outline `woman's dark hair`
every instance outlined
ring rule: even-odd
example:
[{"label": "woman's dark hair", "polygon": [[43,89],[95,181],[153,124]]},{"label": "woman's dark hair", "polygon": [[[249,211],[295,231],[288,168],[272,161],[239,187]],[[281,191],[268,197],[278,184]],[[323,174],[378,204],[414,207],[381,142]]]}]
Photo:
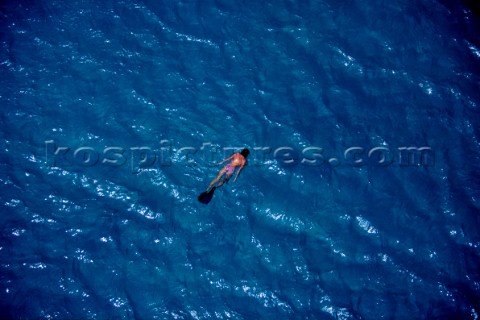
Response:
[{"label": "woman's dark hair", "polygon": [[245,158],[247,158],[250,152],[249,149],[245,148],[239,153]]}]

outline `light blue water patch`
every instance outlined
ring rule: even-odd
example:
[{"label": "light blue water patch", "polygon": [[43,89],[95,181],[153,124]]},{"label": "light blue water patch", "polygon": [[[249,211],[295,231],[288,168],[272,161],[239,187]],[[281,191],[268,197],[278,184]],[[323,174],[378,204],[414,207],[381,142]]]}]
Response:
[{"label": "light blue water patch", "polygon": [[[129,1],[7,2],[1,4],[0,96],[1,104],[0,193],[2,208],[0,218],[0,306],[4,318],[271,319],[445,319],[476,319],[480,310],[479,235],[479,67],[480,51],[478,10],[470,1],[379,2],[322,1],[238,3],[231,1],[177,2]],[[250,150],[249,163],[237,180],[218,189],[207,207],[196,200],[220,168],[211,164],[247,146]],[[277,149],[284,147],[295,157],[294,165],[286,165]],[[409,158],[407,147],[427,148],[423,158]],[[318,162],[312,166],[300,163],[303,157],[312,160],[312,154]],[[303,152],[307,147],[319,154]]]}]

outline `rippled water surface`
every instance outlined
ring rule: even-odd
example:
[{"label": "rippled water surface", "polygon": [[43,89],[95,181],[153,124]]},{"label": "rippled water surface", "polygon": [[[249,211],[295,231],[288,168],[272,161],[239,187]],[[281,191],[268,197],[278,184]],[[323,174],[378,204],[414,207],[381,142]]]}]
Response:
[{"label": "rippled water surface", "polygon": [[[361,1],[13,1],[7,0],[0,3],[0,99],[1,103],[0,188],[0,302],[1,318],[119,319],[477,319],[480,312],[479,147],[480,61],[479,13],[470,1],[427,0]],[[201,205],[196,199],[219,170],[210,163],[244,147],[250,148],[249,164],[236,181],[218,189],[209,205]],[[398,147],[428,147],[427,162],[408,161]],[[323,148],[317,165],[299,164],[304,147]],[[291,166],[283,162],[291,156],[300,157]]]}]

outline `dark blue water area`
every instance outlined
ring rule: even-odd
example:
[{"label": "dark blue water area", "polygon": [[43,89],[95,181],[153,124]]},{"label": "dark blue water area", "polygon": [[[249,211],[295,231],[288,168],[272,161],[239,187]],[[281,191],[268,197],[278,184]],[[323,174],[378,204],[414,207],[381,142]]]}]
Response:
[{"label": "dark blue water area", "polygon": [[[0,99],[1,103],[0,188],[0,317],[10,319],[478,319],[480,311],[480,183],[479,105],[480,61],[479,12],[474,1],[250,1],[5,1],[0,3]],[[207,206],[196,200],[221,168],[212,164],[245,147],[251,150],[248,164],[237,179],[218,189]]]}]

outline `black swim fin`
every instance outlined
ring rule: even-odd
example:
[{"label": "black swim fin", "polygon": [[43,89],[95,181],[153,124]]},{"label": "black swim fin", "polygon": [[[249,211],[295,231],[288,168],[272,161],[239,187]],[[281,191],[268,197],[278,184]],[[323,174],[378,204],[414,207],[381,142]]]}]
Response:
[{"label": "black swim fin", "polygon": [[216,188],[217,187],[213,187],[210,191],[206,191],[200,194],[198,198],[198,201],[204,204],[208,204],[211,200],[213,197],[214,192]]}]

